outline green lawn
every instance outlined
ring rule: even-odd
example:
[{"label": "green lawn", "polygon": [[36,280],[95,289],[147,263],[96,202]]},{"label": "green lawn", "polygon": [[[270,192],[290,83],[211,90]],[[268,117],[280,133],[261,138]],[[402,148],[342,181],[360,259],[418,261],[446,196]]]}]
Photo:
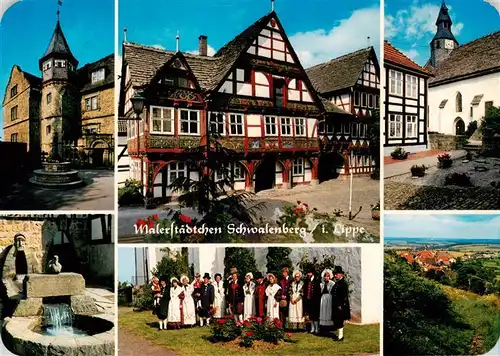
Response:
[{"label": "green lawn", "polygon": [[495,346],[500,336],[500,298],[493,294],[484,296],[480,296],[476,294],[447,286],[442,286],[442,288],[453,302],[453,307],[456,312],[461,315],[464,321],[471,326],[475,333],[476,341],[472,346],[471,354],[485,354]]},{"label": "green lawn", "polygon": [[309,355],[324,355],[331,354],[340,355],[379,354],[379,325],[370,325],[364,326],[346,325],[344,332],[345,341],[341,342],[335,342],[330,338],[318,337],[303,333],[292,333],[292,339],[296,340],[296,343],[287,343],[283,342],[278,345],[262,345],[248,349],[242,348],[233,344],[211,343],[208,339],[210,332],[209,328],[197,328],[176,330],[158,331],[155,324],[156,318],[149,312],[134,312],[129,308],[119,308],[119,328],[127,331],[143,339],[149,340],[156,345],[164,347],[175,352],[179,355],[201,355],[205,356],[212,355],[222,356],[227,355]]}]

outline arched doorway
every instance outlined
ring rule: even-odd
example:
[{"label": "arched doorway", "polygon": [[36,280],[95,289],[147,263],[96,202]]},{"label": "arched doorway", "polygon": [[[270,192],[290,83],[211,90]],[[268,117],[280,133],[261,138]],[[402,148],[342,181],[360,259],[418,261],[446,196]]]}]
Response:
[{"label": "arched doorway", "polygon": [[258,191],[266,190],[274,188],[275,184],[276,176],[276,164],[277,162],[275,158],[268,157],[262,160],[260,164],[257,167],[255,173],[255,193],[260,192]]},{"label": "arched doorway", "polygon": [[464,135],[466,130],[464,121],[459,117],[455,120],[455,134],[458,135]]},{"label": "arched doorway", "polygon": [[93,144],[91,156],[92,164],[95,167],[100,167],[104,166],[107,162],[108,146],[105,142],[101,141],[98,141]]}]

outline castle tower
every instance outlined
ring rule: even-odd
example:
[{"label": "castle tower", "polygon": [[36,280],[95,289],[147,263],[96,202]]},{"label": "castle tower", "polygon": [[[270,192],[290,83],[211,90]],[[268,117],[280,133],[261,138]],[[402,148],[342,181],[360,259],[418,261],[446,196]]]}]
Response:
[{"label": "castle tower", "polygon": [[60,23],[58,19],[51,39],[48,48],[43,56],[39,61],[39,67],[42,72],[42,93],[40,113],[41,121],[40,126],[41,150],[52,155],[61,155],[61,143],[75,141],[78,136],[78,113],[79,103],[77,95],[78,93],[75,86],[76,80],[76,70],[78,62],[71,52],[62,30]]},{"label": "castle tower", "polygon": [[435,35],[431,42],[430,41],[431,53],[430,64],[434,67],[439,67],[442,62],[447,58],[453,50],[459,46],[459,45],[453,34],[451,29],[452,25],[452,21],[449,15],[448,8],[443,0],[438,17],[436,21],[437,30]]}]

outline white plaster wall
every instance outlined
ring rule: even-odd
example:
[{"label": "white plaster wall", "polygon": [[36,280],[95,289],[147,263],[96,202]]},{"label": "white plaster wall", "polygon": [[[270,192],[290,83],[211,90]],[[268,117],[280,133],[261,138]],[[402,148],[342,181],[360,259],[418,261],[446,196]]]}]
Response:
[{"label": "white plaster wall", "polygon": [[307,133],[309,138],[317,138],[317,130],[314,130],[315,125],[317,120],[313,118],[306,118],[307,126]]},{"label": "white plaster wall", "polygon": [[252,88],[251,84],[247,83],[237,83],[237,94],[240,95],[251,96],[252,94]]},{"label": "white plaster wall", "polygon": [[361,266],[361,281],[362,285],[361,300],[361,307],[362,324],[378,323],[382,320],[383,300],[383,255],[380,246],[375,244],[373,245],[364,245],[361,251],[361,259],[363,262]]},{"label": "white plaster wall", "polygon": [[260,127],[248,127],[247,131],[248,133],[248,137],[262,137],[262,131]]},{"label": "white plaster wall", "polygon": [[245,188],[245,182],[243,181],[236,181],[234,184],[234,189],[237,190],[244,190]]},{"label": "white plaster wall", "polygon": [[[472,121],[477,120],[480,124],[480,119],[484,117],[485,113],[485,102],[492,101],[494,106],[500,105],[500,72],[497,72],[479,77],[429,88],[428,101],[429,99],[429,131],[434,131],[446,134],[455,134],[455,119],[458,117],[462,118],[466,126]],[[474,105],[474,113],[472,119],[470,116],[470,104],[474,96],[480,94],[484,95],[481,101],[478,105]],[[462,112],[456,112],[455,100],[457,92],[462,93]],[[440,102],[445,99],[449,99],[444,109],[439,109]]]},{"label": "white plaster wall", "polygon": [[232,94],[232,81],[225,81],[224,83],[219,90],[219,92],[223,93],[227,93]]},{"label": "white plaster wall", "polygon": [[127,136],[118,136],[118,149],[116,154],[118,169],[116,180],[118,183],[118,187],[122,187],[126,179],[130,178],[130,159],[128,155],[128,150],[126,150],[123,156],[119,160],[118,157],[124,147],[127,147]]},{"label": "white plaster wall", "polygon": [[312,179],[311,163],[307,160],[308,159],[304,160],[305,170],[304,181],[306,182],[310,182]]},{"label": "white plaster wall", "polygon": [[261,125],[261,117],[260,115],[248,114],[247,116],[246,114],[247,125]]},{"label": "white plaster wall", "polygon": [[283,172],[282,174],[283,168],[281,164],[277,162],[275,168],[275,183],[278,184],[282,184],[283,182]]}]

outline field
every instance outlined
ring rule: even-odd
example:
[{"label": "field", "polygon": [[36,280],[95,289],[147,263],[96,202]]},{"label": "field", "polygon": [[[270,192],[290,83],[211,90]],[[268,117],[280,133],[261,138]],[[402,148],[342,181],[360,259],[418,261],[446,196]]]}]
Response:
[{"label": "field", "polygon": [[450,247],[450,249],[459,251],[464,252],[484,252],[489,251],[496,252],[500,252],[500,244],[465,244],[461,245],[457,244]]}]

